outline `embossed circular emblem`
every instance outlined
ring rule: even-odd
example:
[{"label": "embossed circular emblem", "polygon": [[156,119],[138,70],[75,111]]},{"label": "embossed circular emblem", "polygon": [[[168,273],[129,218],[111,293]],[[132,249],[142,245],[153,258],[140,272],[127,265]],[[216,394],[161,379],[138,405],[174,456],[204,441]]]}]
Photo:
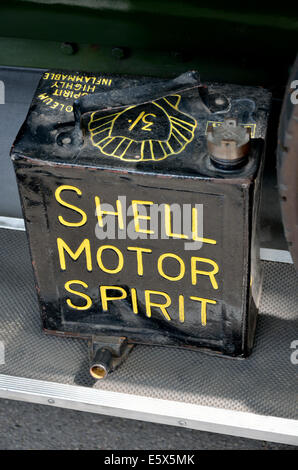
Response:
[{"label": "embossed circular emblem", "polygon": [[179,110],[180,95],[175,94],[147,103],[128,107],[117,113],[110,113],[99,111],[93,112],[88,126],[91,136],[92,144],[98,148],[103,154],[129,161],[136,161],[163,160],[171,155],[180,153],[194,138],[194,133],[197,123],[195,119]]}]

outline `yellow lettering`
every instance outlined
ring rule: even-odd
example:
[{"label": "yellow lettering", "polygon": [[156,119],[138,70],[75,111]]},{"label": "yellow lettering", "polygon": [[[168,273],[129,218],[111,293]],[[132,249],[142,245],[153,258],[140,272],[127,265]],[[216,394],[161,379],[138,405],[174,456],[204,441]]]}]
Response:
[{"label": "yellow lettering", "polygon": [[143,201],[133,200],[132,203],[133,212],[134,216],[135,228],[136,232],[141,233],[153,234],[154,232],[153,230],[141,229],[140,227],[139,220],[150,220],[150,216],[140,215],[138,211],[138,204],[141,205],[151,205],[154,203],[150,201]]},{"label": "yellow lettering", "polygon": [[184,315],[184,297],[183,295],[179,295],[179,319],[181,323],[183,323],[185,318]]},{"label": "yellow lettering", "polygon": [[192,208],[192,237],[194,241],[200,241],[204,243],[215,244],[217,243],[216,240],[198,237],[198,217],[197,210],[196,208]]},{"label": "yellow lettering", "polygon": [[165,205],[165,229],[166,235],[170,237],[184,239],[188,239],[188,236],[184,234],[180,234],[174,233],[172,231],[171,212],[170,205],[166,204]]},{"label": "yellow lettering", "polygon": [[191,296],[190,299],[192,300],[201,302],[201,322],[202,326],[206,326],[207,320],[207,316],[206,307],[207,303],[214,304],[216,304],[216,301],[208,299],[196,297]]},{"label": "yellow lettering", "polygon": [[64,241],[63,239],[59,238],[57,238],[57,244],[61,269],[66,271],[66,267],[65,256],[64,250],[68,253],[71,258],[76,261],[85,249],[86,259],[86,266],[87,270],[91,272],[92,270],[92,260],[91,255],[90,242],[88,239],[84,239],[83,241],[75,253],[74,253]]},{"label": "yellow lettering", "polygon": [[[121,251],[116,247],[111,245],[103,245],[98,249],[97,254],[97,261],[99,266],[101,270],[107,273],[114,274],[115,274],[121,271],[123,267],[124,263],[123,255]],[[109,269],[104,266],[102,262],[102,255],[103,251],[108,250],[108,249],[113,251],[117,254],[118,258],[118,263],[117,267],[113,269]]]},{"label": "yellow lettering", "polygon": [[131,131],[136,125],[143,117],[145,113],[145,111],[144,111],[139,114],[139,115],[129,128],[128,130]]},{"label": "yellow lettering", "polygon": [[[115,286],[100,286],[100,293],[101,297],[102,307],[104,311],[108,311],[108,301],[125,299],[127,297],[127,293],[125,289],[121,287]],[[107,295],[107,291],[110,290],[116,290],[122,293],[121,294],[121,295],[117,297],[108,297]]]},{"label": "yellow lettering", "polygon": [[135,288],[131,288],[131,296],[133,311],[134,314],[138,314],[138,308],[137,299],[136,290]]},{"label": "yellow lettering", "polygon": [[[192,257],[191,260],[191,269],[192,285],[196,285],[197,283],[197,274],[208,276],[212,285],[214,289],[218,289],[218,285],[215,276],[218,272],[219,268],[216,262],[210,259],[196,257]],[[213,270],[209,271],[198,270],[197,267],[197,262],[201,262],[209,264],[213,266]]]},{"label": "yellow lettering", "polygon": [[150,127],[155,123],[151,121],[147,121],[147,117],[149,116],[156,117],[156,115],[151,113],[147,113],[149,114],[144,115],[142,119],[142,120],[145,125],[143,125],[142,130],[145,131],[151,131]]},{"label": "yellow lettering", "polygon": [[99,226],[103,227],[103,222],[102,215],[104,214],[109,215],[113,215],[117,217],[118,217],[119,228],[124,230],[124,223],[123,218],[121,201],[117,199],[116,204],[117,210],[116,212],[110,211],[106,211],[101,209],[100,198],[96,195],[95,198],[96,212]]},{"label": "yellow lettering", "polygon": [[153,250],[144,248],[138,247],[127,247],[127,250],[132,251],[136,251],[137,253],[137,272],[139,276],[143,276],[143,258],[142,253],[152,253],[152,251]]},{"label": "yellow lettering", "polygon": [[81,310],[87,310],[91,307],[92,303],[91,299],[87,294],[74,290],[70,287],[72,283],[73,284],[77,284],[81,285],[85,288],[88,288],[88,286],[85,282],[78,280],[71,280],[67,282],[66,282],[64,286],[67,291],[80,297],[86,300],[86,304],[83,306],[78,306],[73,304],[69,298],[66,299],[67,305],[74,309]]},{"label": "yellow lettering", "polygon": [[[146,311],[146,315],[151,318],[151,306],[160,308],[161,311],[167,320],[170,321],[171,319],[166,309],[168,307],[171,305],[171,299],[169,295],[163,292],[156,291],[152,290],[145,290],[145,297]],[[155,303],[151,301],[150,297],[153,293],[153,295],[158,295],[163,296],[166,300],[167,301],[163,304],[159,303]]]},{"label": "yellow lettering", "polygon": [[57,188],[55,192],[55,197],[58,202],[63,206],[68,208],[80,214],[82,217],[81,221],[77,222],[69,222],[65,221],[63,217],[59,215],[58,218],[59,222],[63,225],[71,227],[79,227],[84,225],[85,224],[87,220],[87,216],[85,212],[81,209],[77,207],[62,200],[61,196],[61,192],[65,190],[74,191],[80,196],[82,195],[82,191],[78,188],[74,186],[64,185],[62,185]]},{"label": "yellow lettering", "polygon": [[[158,259],[158,271],[161,276],[167,279],[173,281],[177,281],[184,277],[185,271],[185,265],[183,261],[178,255],[171,253],[163,253]],[[180,271],[178,275],[176,276],[170,276],[164,273],[163,266],[163,260],[166,258],[171,258],[175,259],[179,262],[180,266]]]}]

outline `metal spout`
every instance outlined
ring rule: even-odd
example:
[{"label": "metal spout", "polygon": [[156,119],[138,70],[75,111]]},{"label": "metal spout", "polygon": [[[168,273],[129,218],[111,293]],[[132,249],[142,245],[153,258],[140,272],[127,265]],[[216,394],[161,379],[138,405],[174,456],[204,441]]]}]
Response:
[{"label": "metal spout", "polygon": [[112,368],[112,363],[113,357],[111,351],[105,348],[101,348],[96,351],[96,352],[90,366],[90,373],[92,377],[98,380],[99,379],[105,379],[111,370]]}]

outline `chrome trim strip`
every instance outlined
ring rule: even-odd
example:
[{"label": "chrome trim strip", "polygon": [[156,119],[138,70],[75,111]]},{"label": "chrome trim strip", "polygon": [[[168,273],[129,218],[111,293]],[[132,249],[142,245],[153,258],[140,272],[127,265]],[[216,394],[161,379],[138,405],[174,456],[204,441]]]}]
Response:
[{"label": "chrome trim strip", "polygon": [[260,251],[260,258],[265,261],[281,262],[286,263],[293,264],[293,261],[290,252],[285,250],[271,249],[265,248],[261,248]]},{"label": "chrome trim strip", "polygon": [[25,231],[25,224],[23,219],[22,218],[18,218],[10,217],[0,216],[0,228],[4,228],[8,229]]}]

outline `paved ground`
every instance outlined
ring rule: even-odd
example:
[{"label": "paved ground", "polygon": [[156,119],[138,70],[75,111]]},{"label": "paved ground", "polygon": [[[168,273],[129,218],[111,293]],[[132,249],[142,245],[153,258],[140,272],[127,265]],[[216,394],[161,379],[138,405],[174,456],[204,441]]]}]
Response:
[{"label": "paved ground", "polygon": [[137,449],[154,450],[162,449],[181,450],[190,449],[194,450],[209,449],[298,449],[295,447],[216,434],[168,426],[75,411],[46,406],[0,399],[0,449],[85,449],[126,450]]}]

